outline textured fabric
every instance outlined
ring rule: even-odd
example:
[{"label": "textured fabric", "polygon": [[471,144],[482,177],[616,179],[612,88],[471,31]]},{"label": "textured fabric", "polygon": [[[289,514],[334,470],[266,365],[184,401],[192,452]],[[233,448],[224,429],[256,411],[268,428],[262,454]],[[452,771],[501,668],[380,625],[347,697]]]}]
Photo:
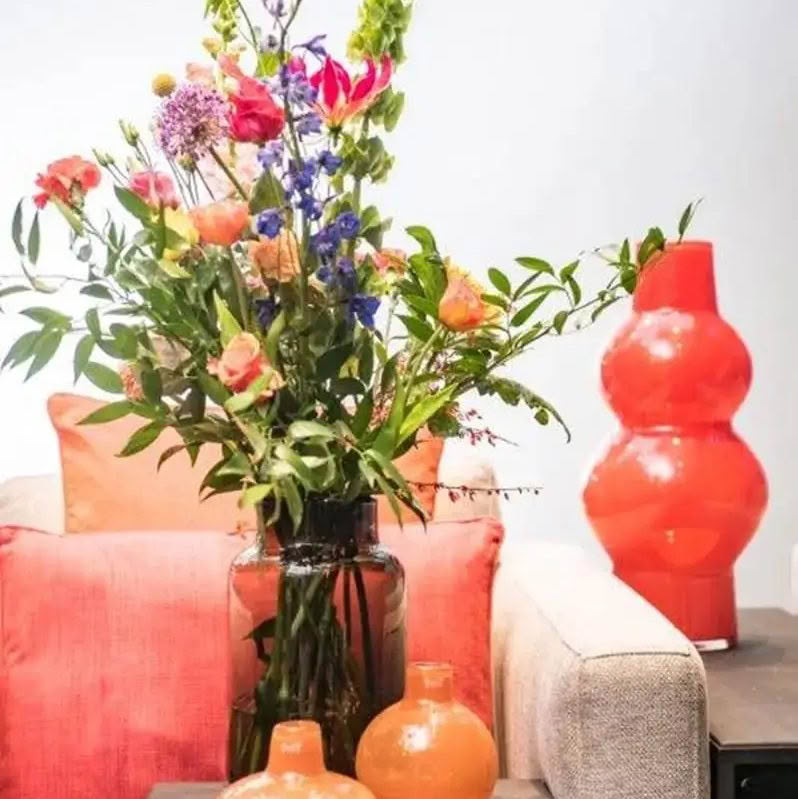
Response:
[{"label": "textured fabric", "polygon": [[238,509],[236,494],[223,494],[200,503],[198,492],[203,477],[219,458],[219,447],[211,445],[203,446],[193,469],[186,453],[178,453],[157,470],[158,458],[169,447],[183,442],[172,429],[165,430],[153,445],[132,457],[122,458],[115,457],[132,433],[147,422],[139,417],[128,416],[106,424],[79,426],[79,421],[105,403],[93,399],[69,394],[56,394],[49,399],[48,410],[59,439],[62,467],[65,510],[65,528],[67,532],[170,530],[234,530],[254,527],[254,511]]},{"label": "textured fabric", "polygon": [[60,534],[64,532],[64,504],[60,476],[49,474],[14,478],[0,484],[0,526],[13,525],[35,529],[45,532]]},{"label": "textured fabric", "polygon": [[[438,469],[444,447],[444,440],[422,434],[417,444],[394,462],[404,478],[411,483],[411,488],[419,503],[432,518],[434,509],[436,492],[434,486],[438,479]],[[385,496],[378,496],[378,518],[381,524],[396,524],[396,516]],[[418,518],[402,504],[401,517],[403,522],[414,522]]]},{"label": "textured fabric", "polygon": [[458,699],[491,726],[493,722],[490,643],[492,588],[499,548],[503,537],[503,528],[497,520],[484,518],[460,522],[433,522],[425,529],[420,525],[386,526],[380,531],[381,539],[403,563],[407,574],[408,596],[408,656],[410,661],[449,661],[455,670],[455,690]]},{"label": "textured fabric", "polygon": [[5,799],[142,799],[156,780],[223,779],[227,727],[228,653],[226,589],[226,567],[242,541],[216,533],[155,534],[147,532],[60,536],[3,528],[0,532],[0,795]]},{"label": "textured fabric", "polygon": [[[7,527],[0,529],[0,799],[141,799],[155,781],[223,779],[224,774],[230,658],[228,631],[227,571],[230,560],[246,543],[239,537],[206,532],[139,532],[57,536]],[[456,666],[459,698],[489,722],[491,713],[489,636],[492,580],[502,529],[494,520],[475,520],[467,523],[431,523],[426,534],[420,526],[385,526],[382,538],[405,563],[408,585],[409,657],[419,660],[449,660]]]},{"label": "textured fabric", "polygon": [[535,547],[518,547],[503,553],[494,593],[494,682],[503,771],[515,778],[544,778],[556,799],[705,799],[709,796],[705,675],[701,661],[690,644],[651,606],[615,578],[588,565],[584,559],[545,552],[536,556]]},{"label": "textured fabric", "polygon": [[791,571],[791,596],[789,603],[788,610],[793,614],[798,614],[798,544],[796,544],[792,550]]}]

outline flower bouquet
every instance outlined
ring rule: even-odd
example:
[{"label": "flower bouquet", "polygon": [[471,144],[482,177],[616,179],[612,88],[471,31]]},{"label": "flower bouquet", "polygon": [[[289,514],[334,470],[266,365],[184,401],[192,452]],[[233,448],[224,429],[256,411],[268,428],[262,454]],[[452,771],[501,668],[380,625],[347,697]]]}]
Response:
[{"label": "flower bouquet", "polygon": [[[124,458],[155,444],[164,429],[173,428],[183,442],[162,452],[160,463],[182,452],[194,462],[201,447],[217,447],[219,460],[199,482],[202,496],[239,491],[241,505],[257,507],[258,541],[238,563],[242,577],[270,558],[277,575],[271,610],[254,612],[253,585],[234,584],[240,600],[252,613],[246,637],[256,661],[235,710],[231,732],[231,776],[261,768],[272,725],[288,717],[313,717],[322,722],[330,767],[351,773],[356,740],[371,717],[401,694],[402,661],[395,669],[381,646],[388,610],[370,601],[369,590],[394,597],[392,631],[402,635],[403,582],[399,565],[361,544],[373,545],[373,496],[384,495],[400,520],[403,505],[424,522],[425,513],[393,460],[415,446],[423,429],[438,437],[463,435],[469,419],[459,400],[471,390],[527,407],[538,424],[563,421],[548,401],[499,371],[541,339],[561,334],[573,316],[595,315],[633,289],[638,269],[665,238],[652,228],[634,260],[627,240],[610,258],[610,281],[597,295],[585,298],[577,278],[578,260],[557,269],[538,257],[518,257],[518,279],[491,268],[489,291],[442,253],[426,226],[406,228],[418,248],[411,255],[383,245],[392,221],[364,198],[368,187],[386,180],[394,163],[380,135],[397,125],[406,98],[393,85],[412,8],[403,0],[364,0],[349,46],[350,68],[326,53],[324,36],[296,43],[290,34],[303,0],[269,0],[255,20],[238,0],[207,0],[206,13],[217,35],[205,40],[206,60],[188,66],[185,81],[159,74],[152,85],[160,100],[148,137],[126,122],[119,123],[130,153],[123,160],[94,150],[95,162],[76,156],[53,162],[36,180],[35,213],[25,236],[24,201],[16,208],[12,233],[27,281],[0,288],[0,297],[27,290],[50,295],[64,285],[36,272],[40,248],[39,213],[49,208],[62,215],[69,229],[70,246],[85,275],[67,278],[96,302],[81,319],[46,304],[21,311],[37,325],[11,345],[2,366],[28,365],[27,378],[42,370],[66,339],[76,336],[74,374],[119,397],[82,421],[98,425],[134,413],[143,423],[119,450]],[[125,219],[92,213],[89,197],[105,170]],[[94,358],[97,350],[121,364],[117,370]]]}]

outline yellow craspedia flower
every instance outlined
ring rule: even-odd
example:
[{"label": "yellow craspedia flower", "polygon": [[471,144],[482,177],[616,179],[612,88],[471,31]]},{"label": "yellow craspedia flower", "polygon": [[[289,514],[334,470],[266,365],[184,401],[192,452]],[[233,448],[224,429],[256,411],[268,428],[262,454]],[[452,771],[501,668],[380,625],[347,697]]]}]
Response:
[{"label": "yellow craspedia flower", "polygon": [[222,39],[218,37],[207,37],[202,40],[202,44],[205,49],[211,56],[216,57],[221,52],[223,45]]},{"label": "yellow craspedia flower", "polygon": [[176,79],[170,73],[159,73],[152,79],[152,89],[155,95],[159,97],[165,97],[170,95],[176,87]]}]

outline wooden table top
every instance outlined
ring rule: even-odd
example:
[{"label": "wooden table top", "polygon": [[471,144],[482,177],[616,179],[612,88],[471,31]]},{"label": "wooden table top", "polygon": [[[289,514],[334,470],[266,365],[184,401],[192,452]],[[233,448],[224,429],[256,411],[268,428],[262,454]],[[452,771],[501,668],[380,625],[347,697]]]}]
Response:
[{"label": "wooden table top", "polygon": [[707,673],[710,729],[711,736],[721,748],[783,748],[798,747],[798,619],[782,610],[768,609],[750,609],[739,612],[739,647],[730,651],[704,654],[703,658]]},{"label": "wooden table top", "polygon": [[[224,786],[220,783],[171,783],[156,785],[147,799],[215,799]],[[494,799],[551,799],[550,795],[541,783],[532,783],[524,781],[500,780],[494,794]]]}]

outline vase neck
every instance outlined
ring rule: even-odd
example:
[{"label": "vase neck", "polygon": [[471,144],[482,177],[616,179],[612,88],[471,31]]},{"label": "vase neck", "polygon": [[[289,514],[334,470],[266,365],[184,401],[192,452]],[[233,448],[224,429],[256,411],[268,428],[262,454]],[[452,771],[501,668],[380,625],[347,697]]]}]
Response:
[{"label": "vase neck", "polygon": [[686,311],[717,311],[712,244],[708,242],[689,241],[666,246],[664,251],[656,255],[643,267],[634,296],[634,310],[639,311],[649,311],[665,308]]},{"label": "vase neck", "polygon": [[405,698],[413,701],[426,700],[440,702],[453,702],[453,668],[450,664],[438,663],[417,663],[408,665],[406,675]]},{"label": "vase neck", "polygon": [[308,721],[293,721],[279,724],[274,727],[270,744],[267,771],[272,774],[296,773],[311,776],[325,772],[320,726],[316,722]]}]

